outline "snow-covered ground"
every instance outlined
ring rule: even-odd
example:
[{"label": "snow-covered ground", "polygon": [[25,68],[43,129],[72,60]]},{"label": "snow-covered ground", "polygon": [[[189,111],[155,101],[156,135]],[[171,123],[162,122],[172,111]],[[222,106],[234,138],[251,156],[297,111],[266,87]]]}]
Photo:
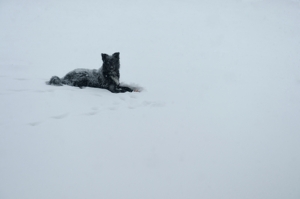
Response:
[{"label": "snow-covered ground", "polygon": [[[175,199],[300,199],[300,13],[300,0],[165,0],[141,1],[136,0],[86,1],[36,1],[2,0],[0,7],[0,199]],[[61,76],[76,68],[99,68],[102,64],[101,53],[111,54],[120,51],[121,61],[121,82],[139,85],[145,89],[139,93],[113,94],[106,90],[91,88],[81,89],[67,86],[59,87],[44,84],[53,75]]]}]

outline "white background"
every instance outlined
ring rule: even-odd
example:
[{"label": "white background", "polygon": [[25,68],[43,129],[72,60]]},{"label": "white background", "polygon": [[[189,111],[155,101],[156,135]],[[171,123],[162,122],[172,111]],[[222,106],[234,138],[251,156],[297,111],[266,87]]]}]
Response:
[{"label": "white background", "polygon": [[[300,2],[296,0],[164,0],[142,1],[137,0],[85,1],[67,1],[1,0],[0,5],[0,199],[9,199],[173,199],[300,199],[300,35]],[[121,82],[144,87],[141,93],[114,94],[102,89],[48,86],[44,83],[54,75],[62,77],[68,72],[76,68],[99,68],[102,64],[101,53],[111,54],[120,51],[121,63]]]}]

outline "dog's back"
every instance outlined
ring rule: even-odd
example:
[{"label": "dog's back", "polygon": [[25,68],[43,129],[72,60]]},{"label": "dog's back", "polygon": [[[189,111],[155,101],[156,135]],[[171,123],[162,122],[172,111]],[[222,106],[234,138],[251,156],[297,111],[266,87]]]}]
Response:
[{"label": "dog's back", "polygon": [[98,71],[99,70],[93,69],[95,70],[83,69],[76,69],[66,74],[62,79],[62,83],[67,85],[81,87],[101,87],[101,85],[99,85],[99,80],[98,82],[99,76],[100,75]]}]

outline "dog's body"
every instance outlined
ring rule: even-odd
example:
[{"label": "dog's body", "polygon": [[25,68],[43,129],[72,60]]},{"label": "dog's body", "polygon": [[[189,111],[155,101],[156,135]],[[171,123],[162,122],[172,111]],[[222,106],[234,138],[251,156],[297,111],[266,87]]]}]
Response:
[{"label": "dog's body", "polygon": [[127,91],[132,93],[133,89],[124,86],[120,86],[119,80],[120,76],[119,72],[120,66],[119,57],[119,53],[115,53],[111,56],[106,54],[102,54],[103,66],[99,69],[92,69],[94,70],[86,69],[76,69],[68,73],[61,79],[57,76],[53,76],[47,84],[61,86],[65,84],[66,85],[74,86],[82,88],[83,87],[90,87],[101,88],[106,89],[114,93],[127,92]]}]

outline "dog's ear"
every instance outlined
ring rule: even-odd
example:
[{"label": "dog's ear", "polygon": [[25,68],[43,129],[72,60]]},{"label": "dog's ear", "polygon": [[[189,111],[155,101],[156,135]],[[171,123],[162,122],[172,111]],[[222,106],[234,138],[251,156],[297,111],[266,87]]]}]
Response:
[{"label": "dog's ear", "polygon": [[101,53],[103,54],[101,54],[103,62],[105,62],[107,58],[108,55],[106,54]]},{"label": "dog's ear", "polygon": [[119,59],[119,54],[121,53],[117,52],[112,55],[115,59],[116,58]]}]

